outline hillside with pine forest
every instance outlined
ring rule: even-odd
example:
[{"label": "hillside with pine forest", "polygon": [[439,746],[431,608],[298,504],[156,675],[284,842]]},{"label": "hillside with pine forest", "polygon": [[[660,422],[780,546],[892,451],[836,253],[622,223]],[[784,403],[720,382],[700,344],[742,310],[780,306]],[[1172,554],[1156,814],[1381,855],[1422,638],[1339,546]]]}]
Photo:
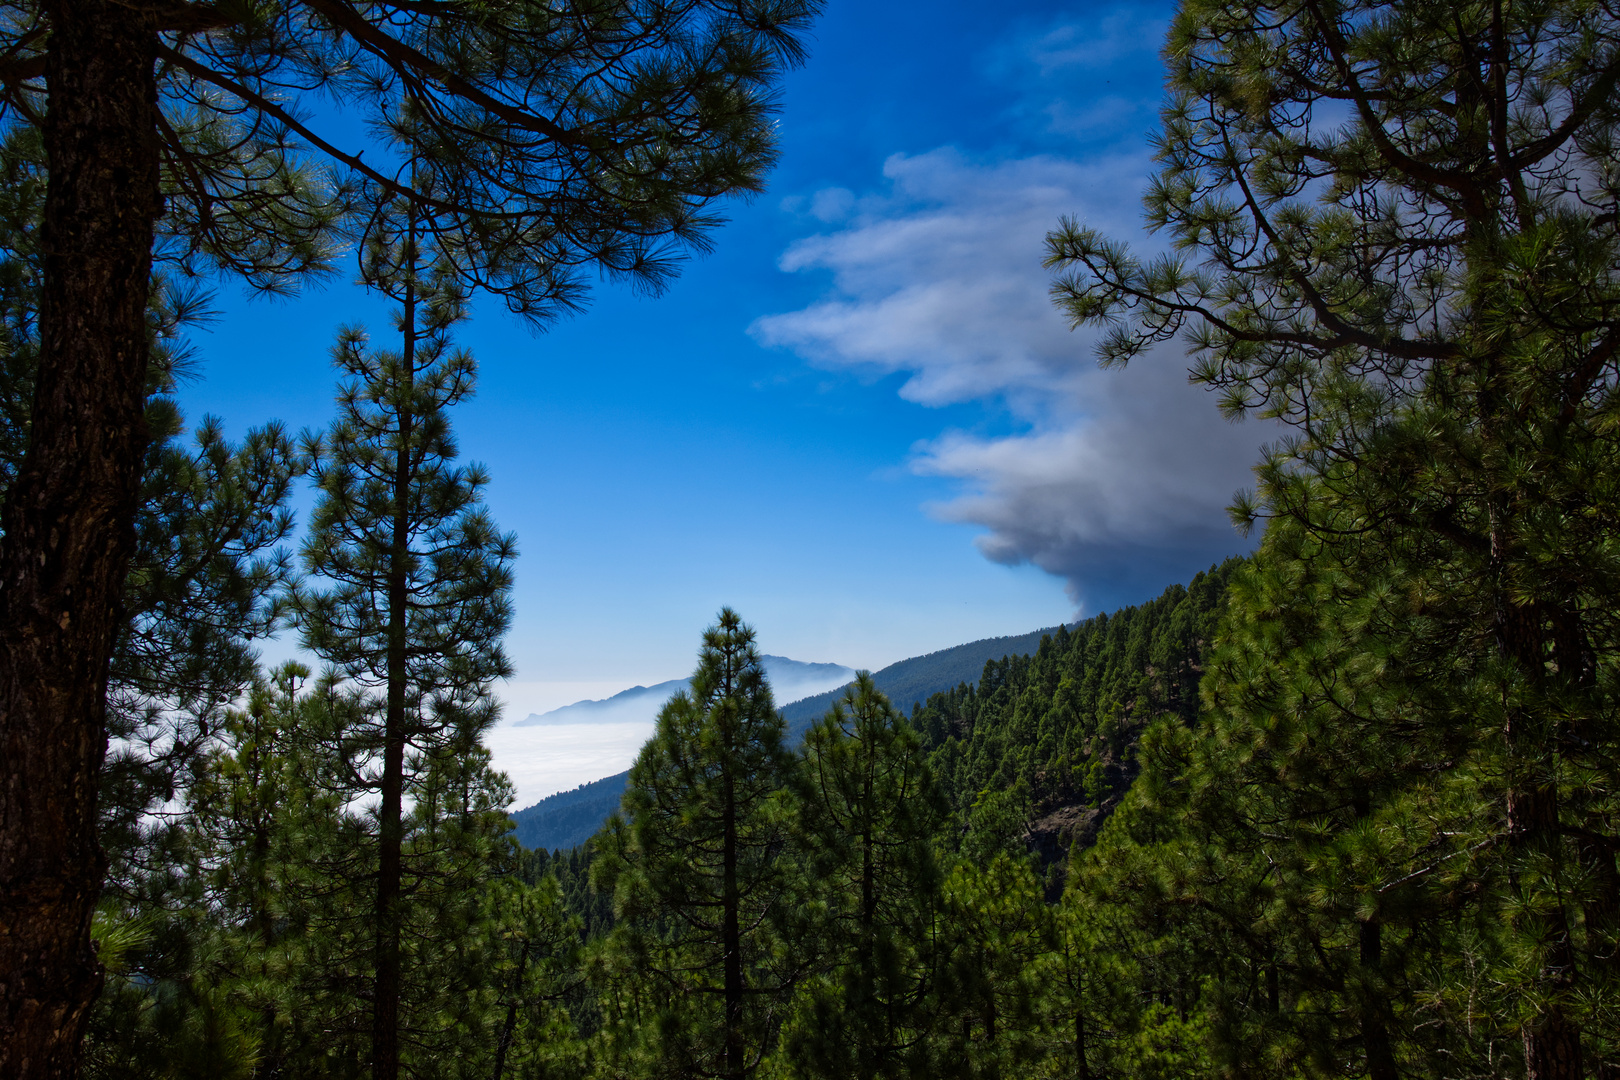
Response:
[{"label": "hillside with pine forest", "polygon": [[[1252,550],[1139,603],[1068,625],[919,656],[783,709],[754,625],[729,606],[691,630],[692,677],[674,681],[630,770],[512,815],[513,785],[488,748],[508,679],[518,544],[486,501],[491,471],[462,459],[454,422],[478,386],[478,361],[457,341],[478,297],[542,325],[580,308],[592,273],[656,294],[778,160],[781,96],[822,9],[813,0],[205,5],[63,1],[0,19],[0,1078],[70,1080],[1615,1080],[1620,1071],[1620,11],[1612,3],[1180,2],[1164,29],[1155,154],[1112,158],[1109,184],[1145,200],[1146,250],[1080,212],[1053,217],[1043,244],[1050,299],[1104,368],[1183,362],[1223,416],[1270,425],[1248,488],[1227,509]],[[342,252],[387,319],[335,329],[330,414],[305,432],[188,419],[178,402],[213,274],[274,294],[331,269]],[[1095,488],[1054,467],[1073,433],[1003,400],[1013,421],[913,445],[918,468],[983,486],[944,512],[986,525],[985,554],[1076,577],[1117,554],[1149,552],[1104,493],[1160,447],[1123,438],[1080,466],[1113,471]],[[761,489],[710,424],[702,464],[640,528],[684,502],[702,510],[701,555],[727,574]],[[1149,23],[1038,29],[1042,66],[1091,64]],[[964,462],[982,452],[1021,460],[1035,503],[1006,503],[1039,551],[1007,541],[996,474]],[[884,178],[941,219],[918,169],[981,167],[943,153],[888,157]],[[864,229],[877,201],[838,187],[779,204]],[[975,264],[951,316],[986,318],[1001,285]],[[818,263],[846,234],[784,256],[859,288],[849,264]],[[876,551],[853,495],[822,523]],[[957,391],[893,363],[917,403]],[[284,633],[302,658],[267,664],[259,646]],[[1078,380],[1042,373],[1071,411]],[[1178,475],[1155,498],[1206,496]],[[928,229],[890,229],[884,245],[906,248]],[[951,323],[953,338],[1001,332]]]}]

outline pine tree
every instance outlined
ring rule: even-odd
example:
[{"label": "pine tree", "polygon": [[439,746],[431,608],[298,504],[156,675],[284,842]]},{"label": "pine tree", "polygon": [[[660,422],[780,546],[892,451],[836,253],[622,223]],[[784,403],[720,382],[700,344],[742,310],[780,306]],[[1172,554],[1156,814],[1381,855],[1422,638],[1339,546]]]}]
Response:
[{"label": "pine tree", "polygon": [[488,893],[489,908],[480,925],[498,939],[487,943],[479,959],[497,965],[493,979],[500,990],[493,1013],[490,1080],[537,1075],[582,1075],[586,1074],[585,1045],[568,1010],[569,1000],[578,1000],[584,985],[581,957],[582,919],[568,910],[557,875],[549,873],[533,883],[511,878],[500,879]]},{"label": "pine tree", "polygon": [[99,839],[109,861],[107,887],[129,902],[142,890],[143,866],[164,843],[165,817],[159,808],[176,797],[208,748],[226,705],[251,686],[258,674],[256,643],[282,624],[284,591],[292,575],[291,556],[280,545],[292,532],[293,518],[286,504],[303,463],[290,438],[276,423],[252,431],[236,446],[223,438],[218,422],[209,417],[192,433],[191,448],[182,444],[181,414],[168,397],[153,397],[147,418],[156,438],[148,451],[134,557],[123,599],[123,622],[110,668],[107,721],[110,749],[99,780]]},{"label": "pine tree", "polygon": [[945,877],[939,935],[939,987],[933,1024],[930,1074],[967,1080],[996,1080],[1025,1074],[1040,1056],[1037,1016],[1038,989],[1034,981],[1042,959],[1051,949],[1052,921],[1032,859],[1001,851],[980,862],[958,857]]},{"label": "pine tree", "polygon": [[826,974],[806,984],[782,1046],[790,1068],[805,1075],[884,1077],[924,1073],[925,1004],[933,990],[934,958],[930,947],[939,914],[941,877],[934,848],[947,819],[943,798],[933,778],[920,739],[864,671],[830,712],[806,733],[797,792],[804,865],[818,909],[816,937],[829,954]]},{"label": "pine tree", "polygon": [[[328,585],[299,593],[297,619],[306,645],[366,695],[357,723],[335,733],[337,755],[347,763],[353,797],[376,797],[373,917],[371,1074],[374,1080],[393,1080],[401,1068],[402,1031],[410,1030],[413,1043],[432,1042],[430,1010],[409,1016],[410,992],[431,983],[432,975],[408,971],[404,934],[423,906],[488,875],[507,826],[502,810],[510,791],[489,770],[479,737],[498,717],[489,686],[511,670],[499,642],[509,622],[513,537],[499,533],[478,498],[488,476],[477,466],[459,467],[446,411],[473,391],[472,356],[451,346],[449,330],[465,316],[464,292],[442,259],[423,277],[413,229],[397,237],[377,236],[369,256],[370,279],[399,301],[400,350],[373,350],[361,329],[343,330],[333,360],[347,378],[339,394],[340,418],[329,432],[308,438],[307,449],[321,494],[303,556],[307,570]],[[454,934],[455,925],[428,925],[424,934]]]},{"label": "pine tree", "polygon": [[1470,724],[1479,758],[1430,762],[1485,799],[1471,843],[1485,856],[1474,877],[1502,885],[1471,892],[1510,933],[1491,962],[1502,993],[1493,1011],[1516,1031],[1530,1080],[1576,1080],[1588,1066],[1611,1069],[1617,1043],[1606,1009],[1620,924],[1611,789],[1620,642],[1610,600],[1620,583],[1612,542],[1619,522],[1620,443],[1613,425],[1620,318],[1616,81],[1620,81],[1620,22],[1610,8],[1583,4],[1308,3],[1303,6],[1188,0],[1170,32],[1170,90],[1148,219],[1177,240],[1176,254],[1147,261],[1071,222],[1049,238],[1059,301],[1076,321],[1108,326],[1100,357],[1121,363],[1185,331],[1198,355],[1194,375],[1219,390],[1228,413],[1256,411],[1296,427],[1262,464],[1259,498],[1239,502],[1239,519],[1290,518],[1352,578],[1384,578],[1392,557],[1406,570],[1390,644],[1443,688],[1408,716],[1427,730]]},{"label": "pine tree", "polygon": [[[0,1068],[25,1060],[51,1076],[75,1073],[79,1033],[99,979],[87,932],[100,880],[92,792],[102,755],[106,669],[118,628],[117,605],[134,545],[149,357],[145,320],[155,255],[195,271],[240,276],[256,287],[277,289],[326,264],[345,228],[362,231],[370,209],[388,197],[411,199],[467,286],[488,289],[539,320],[576,306],[591,269],[653,287],[668,278],[678,253],[704,244],[714,199],[758,190],[774,155],[773,92],[784,69],[797,62],[814,4],[627,3],[468,5],[301,0],[248,6],[49,0],[15,7],[5,23],[0,98],[8,126],[39,126],[50,167],[41,219],[40,355],[27,452],[6,494],[0,550],[0,755],[7,777],[0,794],[0,968],[9,973],[0,996]],[[423,103],[434,181],[417,189],[370,139],[398,121],[408,98]],[[364,116],[354,142],[323,132],[312,107],[333,98]]]},{"label": "pine tree", "polygon": [[118,961],[91,1018],[86,1067],[90,1076],[112,1078],[156,1076],[353,1075],[341,1059],[351,1040],[353,988],[341,989],[344,971],[354,969],[356,957],[343,951],[341,941],[353,939],[357,910],[334,868],[356,874],[354,834],[345,834],[342,801],[320,777],[326,762],[313,735],[331,726],[324,714],[349,703],[329,682],[305,689],[309,670],[292,662],[255,681],[241,708],[226,709],[181,794],[179,820],[170,826],[166,843],[143,870],[167,878],[165,889],[150,881],[131,901],[109,893],[98,912],[97,940],[112,943]]},{"label": "pine tree", "polygon": [[631,769],[621,815],[610,820],[594,874],[598,888],[614,891],[619,922],[615,929],[616,950],[646,987],[636,993],[640,1008],[629,1016],[661,1068],[681,1077],[715,1076],[738,1080],[753,1073],[774,1043],[776,1023],[795,957],[779,955],[778,936],[787,908],[789,873],[782,854],[788,835],[786,792],[794,761],[782,745],[783,723],[775,708],[751,628],[727,608],[705,634],[690,692],[678,692],[660,711],[656,730]]}]

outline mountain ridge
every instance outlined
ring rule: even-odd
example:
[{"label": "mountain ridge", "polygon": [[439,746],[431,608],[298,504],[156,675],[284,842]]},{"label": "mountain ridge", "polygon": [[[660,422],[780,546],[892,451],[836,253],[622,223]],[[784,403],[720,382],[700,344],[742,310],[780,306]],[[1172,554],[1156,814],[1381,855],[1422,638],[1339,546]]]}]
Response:
[{"label": "mountain ridge", "polygon": [[[874,682],[901,710],[910,713],[933,694],[978,682],[986,663],[1012,655],[1026,655],[1037,650],[1042,639],[1061,628],[1055,625],[1023,634],[981,639],[895,662],[872,674]],[[565,792],[559,792],[512,814],[517,841],[527,849],[569,850],[588,839],[617,808],[628,780],[627,770]],[[781,708],[790,743],[796,744],[813,721],[825,713],[842,693],[847,683],[791,702]],[[676,689],[685,685],[686,680],[671,680]]]},{"label": "mountain ridge", "polygon": [[[688,678],[667,680],[648,686],[633,686],[603,699],[585,699],[541,713],[532,713],[512,727],[533,727],[580,723],[641,722],[652,720],[661,704],[678,691],[687,688],[690,682]],[[836,680],[841,687],[854,676],[855,669],[837,663],[801,661],[766,653],[761,658],[773,687],[781,684],[798,698],[802,689],[814,686],[817,690]]]}]

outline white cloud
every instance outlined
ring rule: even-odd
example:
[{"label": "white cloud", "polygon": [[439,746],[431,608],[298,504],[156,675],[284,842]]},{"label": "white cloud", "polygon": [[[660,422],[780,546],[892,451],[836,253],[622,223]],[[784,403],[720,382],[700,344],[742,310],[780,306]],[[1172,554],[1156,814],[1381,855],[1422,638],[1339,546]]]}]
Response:
[{"label": "white cloud", "polygon": [[1151,165],[1144,153],[1111,155],[1080,163],[1042,156],[979,166],[946,148],[916,157],[897,155],[885,163],[886,190],[855,199],[852,215],[842,228],[795,242],[780,259],[787,272],[831,272],[830,295],[803,309],[759,319],[751,330],[762,343],[792,349],[817,365],[878,373],[906,372],[902,396],[928,406],[989,399],[1005,405],[1026,429],[999,439],[950,430],[917,449],[912,465],[919,472],[961,480],[960,497],[931,508],[939,518],[983,526],[979,549],[999,563],[1030,562],[1066,579],[1076,600],[1090,606],[1137,599],[1243,546],[1227,524],[1223,508],[1237,488],[1245,485],[1265,429],[1222,422],[1208,394],[1187,384],[1185,358],[1177,345],[1161,348],[1122,371],[1097,369],[1090,356],[1091,333],[1071,333],[1048,297],[1049,273],[1041,265],[1044,235],[1067,213],[1120,238],[1139,236],[1140,192]]},{"label": "white cloud", "polygon": [[545,797],[628,769],[655,728],[651,719],[638,722],[573,724],[542,727],[497,726],[485,733],[484,741],[491,751],[493,767],[506,773],[515,787],[514,809],[525,808]]},{"label": "white cloud", "polygon": [[834,187],[820,190],[815,193],[810,202],[809,212],[812,216],[825,223],[835,223],[848,217],[855,205],[855,195],[848,188]]},{"label": "white cloud", "polygon": [[795,242],[779,261],[784,271],[832,270],[835,288],[832,296],[803,310],[758,319],[751,330],[766,345],[789,347],[826,366],[861,366],[879,373],[911,371],[902,396],[932,406],[991,396],[1045,395],[1071,378],[1080,348],[1047,298],[1042,242],[1060,214],[1077,210],[1080,193],[1086,192],[1090,221],[1113,230],[1134,228],[1147,155],[1112,158],[1089,166],[1041,156],[985,167],[972,165],[951,149],[916,156],[894,155],[883,167],[890,191],[861,200],[845,228]]}]

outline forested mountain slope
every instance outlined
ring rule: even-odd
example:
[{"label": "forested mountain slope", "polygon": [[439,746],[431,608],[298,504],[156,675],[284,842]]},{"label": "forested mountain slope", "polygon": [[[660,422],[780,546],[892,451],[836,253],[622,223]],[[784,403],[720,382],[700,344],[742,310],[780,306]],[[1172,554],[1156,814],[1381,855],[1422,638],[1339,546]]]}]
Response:
[{"label": "forested mountain slope", "polygon": [[[1088,842],[1136,774],[1135,739],[1150,720],[1170,712],[1191,722],[1196,714],[1200,656],[1218,618],[1234,559],[1139,606],[1024,635],[986,639],[894,663],[873,675],[874,685],[914,718],[952,805],[981,833],[1021,834],[1051,863],[1076,839]],[[566,850],[586,841],[618,806],[629,774],[621,773],[549,797],[513,815],[517,840],[529,849]],[[842,688],[789,704],[782,711],[792,743],[839,698]]]},{"label": "forested mountain slope", "polygon": [[[1033,652],[1054,627],[1019,635],[984,639],[893,663],[873,675],[874,685],[905,711],[938,692],[974,682],[981,676],[987,661]],[[627,771],[559,793],[512,814],[517,840],[528,849],[567,850],[587,840],[617,807],[626,785]],[[810,723],[824,715],[845,689],[841,687],[792,702],[782,708],[790,743],[797,743]],[[685,683],[665,684],[675,689]]]},{"label": "forested mountain slope", "polygon": [[1009,655],[985,664],[980,679],[934,695],[912,713],[912,722],[931,751],[931,762],[950,802],[973,830],[1002,842],[1021,834],[1049,863],[1065,854],[1072,842],[1088,843],[1139,771],[1135,755],[1136,740],[1150,721],[1171,713],[1190,723],[1196,718],[1203,654],[1224,608],[1227,583],[1242,560],[1232,559],[1142,605],[1096,616],[1043,638],[1032,655]]},{"label": "forested mountain slope", "polygon": [[628,775],[627,771],[552,795],[527,808],[512,813],[515,836],[521,845],[532,850],[567,850],[581,844],[600,828],[609,815],[616,809],[625,789]]},{"label": "forested mountain slope", "polygon": [[[896,662],[874,673],[872,682],[900,710],[908,713],[936,693],[978,680],[987,662],[1010,656],[1034,653],[1045,636],[1055,633],[1060,628],[1048,627],[1025,634],[983,639]],[[844,694],[845,686],[786,704],[782,709],[790,739],[797,740],[812,721],[820,718]]]}]

